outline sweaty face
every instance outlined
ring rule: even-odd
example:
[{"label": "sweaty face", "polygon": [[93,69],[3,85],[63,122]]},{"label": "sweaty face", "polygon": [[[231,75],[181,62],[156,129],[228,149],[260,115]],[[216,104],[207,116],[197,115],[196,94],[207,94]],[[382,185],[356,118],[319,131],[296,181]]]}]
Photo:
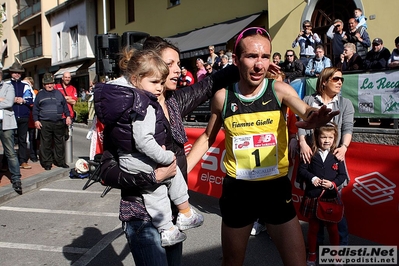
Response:
[{"label": "sweaty face", "polygon": [[141,89],[151,93],[158,97],[163,93],[165,81],[160,78],[160,76],[152,76],[150,77],[143,77],[139,83],[137,87]]},{"label": "sweaty face", "polygon": [[240,72],[240,87],[242,84],[250,88],[255,88],[260,85],[265,77],[267,71],[270,63],[270,56],[271,46],[270,42],[266,37],[259,35],[253,35],[242,39],[241,42],[242,52],[240,58],[234,57],[234,62],[237,66]]},{"label": "sweaty face", "polygon": [[181,72],[179,54],[174,50],[170,48],[166,48],[168,49],[163,50],[161,54],[161,57],[165,63],[166,63],[169,68],[169,74],[165,82],[165,86],[166,90],[176,90],[177,86],[177,82]]}]

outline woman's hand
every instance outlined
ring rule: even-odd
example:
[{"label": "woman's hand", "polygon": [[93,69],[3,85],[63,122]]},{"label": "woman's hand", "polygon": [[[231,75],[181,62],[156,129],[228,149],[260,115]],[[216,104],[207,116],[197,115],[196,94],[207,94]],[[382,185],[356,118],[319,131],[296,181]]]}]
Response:
[{"label": "woman's hand", "polygon": [[177,171],[176,169],[177,165],[176,164],[176,160],[174,160],[170,165],[166,166],[161,165],[154,171],[157,182],[162,182],[162,181],[171,177],[175,176]]},{"label": "woman's hand", "polygon": [[343,145],[340,147],[335,149],[333,153],[338,160],[340,161],[344,161],[346,152],[347,151],[347,147]]},{"label": "woman's hand", "polygon": [[300,141],[300,157],[305,163],[309,164],[311,160],[312,155],[312,151],[311,149],[306,142],[307,141]]}]

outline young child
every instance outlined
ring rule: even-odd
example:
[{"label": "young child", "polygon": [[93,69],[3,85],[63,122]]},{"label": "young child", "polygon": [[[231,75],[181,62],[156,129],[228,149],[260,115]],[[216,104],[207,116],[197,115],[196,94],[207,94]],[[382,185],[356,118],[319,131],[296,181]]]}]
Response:
[{"label": "young child", "polygon": [[360,8],[356,8],[354,11],[354,15],[356,20],[357,20],[358,24],[356,27],[356,29],[360,27],[361,26],[363,26],[367,31],[367,21],[366,23],[367,18],[363,15],[362,10]]},{"label": "young child", "polygon": [[[338,136],[338,130],[336,125],[330,122],[323,126],[314,130],[313,148],[312,146],[313,156],[309,164],[301,162],[298,172],[300,176],[306,183],[306,187],[300,208],[300,213],[309,219],[308,238],[308,245],[309,253],[307,263],[308,266],[314,266],[316,261],[316,254],[317,236],[321,221],[316,216],[317,199],[324,189],[325,191],[323,197],[336,198],[336,192],[335,188],[343,183],[347,179],[347,175],[344,163],[336,158],[332,153],[336,147],[336,140]],[[339,245],[339,236],[337,223],[324,222],[329,234],[330,245]]]},{"label": "young child", "polygon": [[[146,113],[138,112],[131,114],[132,122],[132,131],[134,142],[134,147],[118,147],[118,151],[120,167],[123,171],[131,174],[144,173],[152,173],[158,164],[169,165],[176,159],[174,153],[163,148],[166,139],[171,137],[171,133],[170,128],[162,109],[157,100],[157,96],[162,95],[164,88],[164,84],[169,72],[168,65],[153,51],[146,50],[144,51],[134,51],[127,65],[127,78],[134,86],[140,90],[143,100],[135,98],[135,104],[140,106],[146,108]],[[202,225],[203,221],[203,216],[190,207],[188,200],[188,187],[181,172],[178,167],[176,177],[171,178],[164,182],[145,189],[142,193],[146,209],[152,219],[153,224],[161,234],[162,246],[170,246],[183,241],[186,239],[186,235],[178,230],[185,230]],[[170,205],[170,199],[176,205],[179,210],[176,226],[172,224],[172,213]],[[146,97],[151,98],[147,107],[144,105]]]}]

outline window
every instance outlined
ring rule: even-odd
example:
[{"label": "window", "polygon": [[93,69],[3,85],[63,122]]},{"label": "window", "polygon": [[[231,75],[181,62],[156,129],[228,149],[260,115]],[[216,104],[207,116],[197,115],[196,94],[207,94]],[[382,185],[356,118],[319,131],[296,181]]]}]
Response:
[{"label": "window", "polygon": [[115,29],[116,25],[115,20],[115,0],[109,0],[109,28],[110,30]]},{"label": "window", "polygon": [[0,10],[1,14],[2,22],[5,22],[7,20],[6,9],[6,3],[5,3],[1,5],[1,9]]},{"label": "window", "polygon": [[4,39],[3,44],[0,51],[1,55],[0,61],[2,58],[6,58],[8,57],[8,53],[7,40],[5,40]]},{"label": "window", "polygon": [[127,0],[126,2],[127,6],[126,11],[127,9],[127,23],[130,23],[135,21],[134,2],[133,0]]},{"label": "window", "polygon": [[75,58],[78,57],[78,27],[76,26],[70,28],[70,32],[71,54],[71,58]]},{"label": "window", "polygon": [[57,54],[56,61],[60,61],[62,60],[62,56],[61,41],[61,32],[57,32],[57,34],[56,39],[57,37],[56,44]]},{"label": "window", "polygon": [[170,4],[169,6],[172,7],[180,4],[180,0],[169,0]]}]

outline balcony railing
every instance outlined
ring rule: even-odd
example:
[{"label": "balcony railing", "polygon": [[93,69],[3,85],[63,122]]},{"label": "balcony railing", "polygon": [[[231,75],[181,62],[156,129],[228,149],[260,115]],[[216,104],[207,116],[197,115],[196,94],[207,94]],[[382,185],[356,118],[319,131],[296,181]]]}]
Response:
[{"label": "balcony railing", "polygon": [[28,6],[20,10],[17,14],[13,16],[13,20],[14,26],[18,25],[18,24],[32,16],[36,14],[41,12],[41,3],[40,1],[31,6]]},{"label": "balcony railing", "polygon": [[31,59],[43,56],[42,45],[43,44],[40,44],[35,47],[29,48],[28,48],[24,50],[19,53],[15,54],[15,58],[16,57],[21,61],[23,62],[28,60]]}]

